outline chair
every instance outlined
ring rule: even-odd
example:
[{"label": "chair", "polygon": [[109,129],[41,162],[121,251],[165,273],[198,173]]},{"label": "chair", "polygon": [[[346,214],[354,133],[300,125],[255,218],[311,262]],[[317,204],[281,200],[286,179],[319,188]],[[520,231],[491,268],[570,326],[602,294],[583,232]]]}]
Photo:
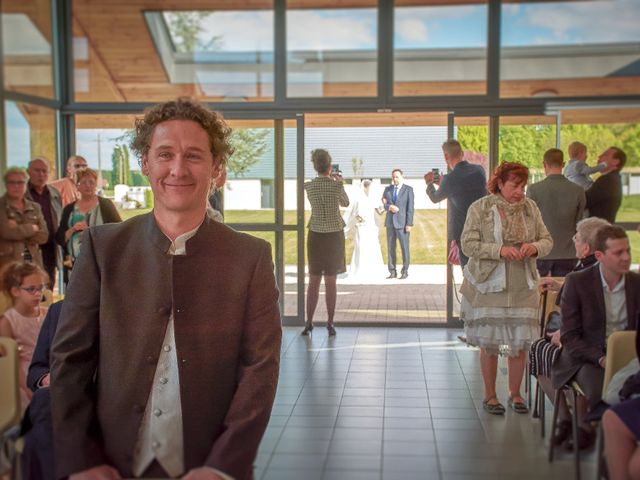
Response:
[{"label": "chair", "polygon": [[6,337],[0,337],[0,437],[3,443],[8,440],[4,438],[8,431],[19,424],[22,413],[19,389],[19,361],[17,343],[13,339]]},{"label": "chair", "polygon": [[[572,396],[572,431],[573,447],[574,463],[575,479],[580,480],[581,476],[580,467],[580,454],[578,442],[578,425],[577,402],[580,395],[584,396],[584,393],[577,382],[571,381],[555,391],[554,408],[551,427],[552,436],[555,431],[558,415],[558,405],[560,400],[560,396],[569,392]],[[554,448],[553,438],[550,437],[548,458],[549,462],[553,462]]]},{"label": "chair", "polygon": [[[610,335],[607,342],[607,351],[602,395],[605,396],[610,382],[615,373],[631,361],[637,355],[636,348],[636,331],[619,331]],[[601,478],[605,467],[604,456],[603,458],[604,439],[601,425],[598,430],[597,443],[597,472],[598,478]]]}]

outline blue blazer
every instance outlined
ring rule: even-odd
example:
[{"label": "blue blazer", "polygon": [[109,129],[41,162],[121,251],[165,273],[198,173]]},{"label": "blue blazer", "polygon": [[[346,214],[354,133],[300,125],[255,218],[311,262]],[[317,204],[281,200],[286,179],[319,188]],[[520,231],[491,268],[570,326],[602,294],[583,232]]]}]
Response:
[{"label": "blue blazer", "polygon": [[45,375],[50,372],[50,352],[60,315],[62,309],[63,301],[58,301],[50,306],[40,331],[30,365],[27,378],[27,386],[34,392],[38,390],[38,381]]},{"label": "blue blazer", "polygon": [[[385,223],[386,228],[403,229],[406,225],[413,226],[414,208],[414,193],[412,188],[404,183],[398,191],[397,199],[395,203],[393,201],[393,193],[394,185],[390,185],[386,187],[383,193],[383,199],[384,207],[387,212]],[[395,214],[389,211],[389,205],[398,205],[399,211]]]}]

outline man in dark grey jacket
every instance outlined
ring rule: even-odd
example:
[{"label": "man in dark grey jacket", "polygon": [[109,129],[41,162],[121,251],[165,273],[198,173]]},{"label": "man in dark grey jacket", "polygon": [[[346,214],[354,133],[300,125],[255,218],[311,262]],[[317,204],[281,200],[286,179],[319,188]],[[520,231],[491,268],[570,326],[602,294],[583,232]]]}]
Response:
[{"label": "man in dark grey jacket", "polygon": [[554,245],[550,253],[544,257],[537,260],[537,267],[541,276],[564,276],[573,270],[576,262],[573,238],[576,232],[576,224],[583,218],[586,200],[584,191],[581,187],[567,179],[562,173],[564,163],[562,150],[553,148],[546,151],[543,158],[543,165],[546,177],[545,179],[529,186],[527,196],[535,201],[542,215],[543,220],[553,239]]},{"label": "man in dark grey jacket", "polygon": [[[437,203],[449,199],[448,209],[448,243],[455,239],[459,249],[461,235],[463,230],[468,208],[474,202],[487,194],[487,182],[484,169],[479,165],[471,164],[463,159],[464,154],[460,143],[454,139],[450,139],[442,145],[445,160],[451,172],[443,176],[440,182],[436,181],[434,173],[430,172],[424,176],[427,187],[427,194],[432,202]],[[463,268],[468,262],[468,258],[459,250],[460,260]],[[434,187],[439,183],[439,188]]]}]

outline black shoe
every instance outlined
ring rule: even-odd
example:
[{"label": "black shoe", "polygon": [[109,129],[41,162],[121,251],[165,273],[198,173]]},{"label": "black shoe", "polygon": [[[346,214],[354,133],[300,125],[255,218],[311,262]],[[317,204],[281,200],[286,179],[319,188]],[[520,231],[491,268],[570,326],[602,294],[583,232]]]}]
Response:
[{"label": "black shoe", "polygon": [[552,441],[555,446],[559,446],[563,444],[571,437],[572,433],[572,422],[569,420],[561,420],[558,424],[552,438]]},{"label": "black shoe", "polygon": [[390,272],[389,276],[385,278],[390,279],[395,279],[397,276],[396,272]]},{"label": "black shoe", "polygon": [[408,277],[408,273],[402,273],[400,277],[398,278],[403,279],[409,278]]},{"label": "black shoe", "polygon": [[306,325],[302,332],[301,333],[302,336],[309,336],[313,329],[313,326],[311,325]]},{"label": "black shoe", "polygon": [[328,336],[334,336],[336,335],[336,331],[333,325],[328,325],[327,328],[328,332]]},{"label": "black shoe", "polygon": [[[578,446],[579,450],[584,450],[588,449],[592,447],[595,441],[595,434],[593,431],[578,427]],[[566,443],[566,450],[573,450],[573,439],[571,434]]]}]

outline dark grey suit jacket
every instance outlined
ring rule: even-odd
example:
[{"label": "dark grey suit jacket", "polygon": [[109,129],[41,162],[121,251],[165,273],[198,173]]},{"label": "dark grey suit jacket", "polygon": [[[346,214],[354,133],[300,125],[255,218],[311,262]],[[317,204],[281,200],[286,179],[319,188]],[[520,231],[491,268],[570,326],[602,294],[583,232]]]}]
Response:
[{"label": "dark grey suit jacket", "polygon": [[[403,229],[406,225],[413,226],[414,208],[414,194],[413,189],[409,185],[403,184],[398,192],[396,202],[393,202],[393,194],[394,185],[387,186],[383,193],[384,207],[387,212],[385,222],[385,226],[388,228]],[[389,211],[389,205],[398,205],[399,211],[395,214]]]},{"label": "dark grey suit jacket", "polygon": [[[552,367],[552,379],[554,388],[559,388],[570,380],[585,363],[599,365],[599,359],[606,354],[606,318],[603,289],[598,262],[592,266],[581,271],[570,273],[566,278],[563,288],[561,302],[562,321],[561,334],[562,348]],[[635,330],[640,307],[640,275],[630,271],[625,277],[625,289],[627,316],[628,321],[627,330]]]},{"label": "dark grey suit jacket", "polygon": [[123,477],[132,477],[132,457],[170,315],[174,317],[184,435],[184,458],[186,471],[207,464],[240,480],[252,478],[254,458],[269,418],[277,384],[281,335],[278,299],[269,244],[206,218],[194,237],[187,242],[185,256],[168,255],[170,241],[159,229],[152,213],[121,223],[91,227],[85,234],[80,255],[74,267],[52,350],[51,389],[57,476],[61,477],[103,463],[114,465]]}]

